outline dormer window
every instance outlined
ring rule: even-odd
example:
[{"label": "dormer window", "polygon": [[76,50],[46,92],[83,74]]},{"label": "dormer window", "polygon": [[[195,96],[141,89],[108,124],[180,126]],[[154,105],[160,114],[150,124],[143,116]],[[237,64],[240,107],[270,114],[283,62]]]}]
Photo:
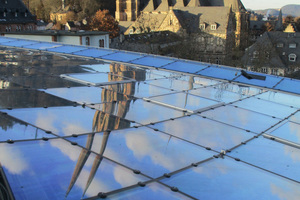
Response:
[{"label": "dormer window", "polygon": [[25,17],[29,16],[28,15],[28,10],[26,10],[25,13]]},{"label": "dormer window", "polygon": [[7,4],[7,0],[5,0],[5,4]]},{"label": "dormer window", "polygon": [[280,48],[282,48],[284,46],[283,43],[277,43],[277,47]]},{"label": "dormer window", "polygon": [[216,24],[212,24],[211,26],[211,30],[216,30],[217,29],[217,25]]},{"label": "dormer window", "polygon": [[290,45],[289,43],[289,48],[296,48],[296,43],[291,43]]},{"label": "dormer window", "polygon": [[289,56],[289,61],[294,62],[296,61],[296,56],[297,58],[296,54],[289,54],[288,58]]},{"label": "dormer window", "polygon": [[258,51],[254,51],[253,54],[253,58],[258,58],[259,52]]},{"label": "dormer window", "polygon": [[4,10],[3,17],[7,17],[5,16],[7,15],[5,11]]},{"label": "dormer window", "polygon": [[206,29],[206,25],[207,24],[204,23],[200,24],[200,28],[199,26],[200,30],[205,30]]}]

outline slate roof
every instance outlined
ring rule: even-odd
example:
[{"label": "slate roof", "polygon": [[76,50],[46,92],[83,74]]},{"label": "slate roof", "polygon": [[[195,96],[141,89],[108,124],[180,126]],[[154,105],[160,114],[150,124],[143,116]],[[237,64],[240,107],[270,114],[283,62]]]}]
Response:
[{"label": "slate roof", "polygon": [[[11,0],[5,1],[8,3],[4,3],[6,2],[2,0],[0,2],[0,23],[24,23],[35,22],[36,20],[35,18],[30,12],[21,0]],[[4,13],[6,13],[6,16],[4,16]],[[17,18],[16,15],[15,15],[17,12]]]}]

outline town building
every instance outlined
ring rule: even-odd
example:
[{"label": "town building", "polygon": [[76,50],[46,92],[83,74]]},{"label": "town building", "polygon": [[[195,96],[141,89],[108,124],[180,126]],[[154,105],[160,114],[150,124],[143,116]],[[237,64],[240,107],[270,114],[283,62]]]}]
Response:
[{"label": "town building", "polygon": [[40,31],[18,32],[4,32],[0,35],[15,38],[29,39],[34,40],[50,42],[57,42],[66,44],[77,45],[83,45],[97,47],[109,48],[109,33],[107,32],[95,31],[86,31],[82,30],[78,31],[63,31],[51,30],[48,30],[44,31]]},{"label": "town building", "polygon": [[22,31],[27,30],[36,30],[36,17],[31,14],[30,12],[21,0],[1,0],[0,3],[0,32]]}]

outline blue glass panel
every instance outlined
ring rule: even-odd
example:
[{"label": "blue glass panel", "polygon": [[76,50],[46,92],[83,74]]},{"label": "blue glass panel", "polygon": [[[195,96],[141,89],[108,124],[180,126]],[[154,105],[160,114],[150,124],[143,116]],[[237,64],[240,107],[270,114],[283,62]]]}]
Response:
[{"label": "blue glass panel", "polygon": [[298,112],[294,114],[294,115],[289,118],[289,120],[297,123],[300,123],[300,111],[298,111]]},{"label": "blue glass panel", "polygon": [[77,82],[85,84],[98,85],[102,84],[103,85],[111,83],[121,81],[125,81],[130,79],[123,77],[122,77],[104,73],[79,73],[75,74],[71,74],[63,75],[63,77]]},{"label": "blue glass panel", "polygon": [[218,102],[216,101],[211,100],[199,97],[199,96],[192,95],[187,93],[174,93],[176,94],[161,95],[163,96],[153,97],[149,99],[161,103],[166,104],[169,106],[173,106],[179,108],[183,110],[193,111],[212,106],[218,104]]},{"label": "blue glass panel", "polygon": [[165,65],[169,64],[177,60],[174,60],[176,59],[162,57],[156,56],[150,56],[150,55],[133,61],[131,63],[135,64],[148,66],[155,67],[161,67]]},{"label": "blue glass panel", "polygon": [[88,57],[92,57],[96,58],[106,55],[114,53],[114,51],[113,50],[103,49],[99,50],[101,49],[85,49],[87,50],[78,51],[80,52],[75,52],[74,55],[84,56]]},{"label": "blue glass panel", "polygon": [[188,166],[192,163],[201,161],[213,156],[215,153],[211,151],[207,151],[206,149],[171,136],[158,132],[146,127],[141,127],[139,128],[125,129],[118,131],[113,131],[110,133],[105,132],[97,134],[91,134],[77,137],[67,138],[69,140],[77,142],[88,149],[92,144],[91,151],[98,153],[103,152],[104,144],[105,146],[104,156],[133,169],[137,169],[142,172],[142,173],[154,178],[162,176],[164,173],[168,173]]},{"label": "blue glass panel", "polygon": [[54,48],[48,49],[48,51],[62,53],[70,54],[76,52],[88,49],[85,47],[73,46],[65,45],[67,46],[62,46]]},{"label": "blue glass panel", "polygon": [[123,52],[125,53],[121,52],[118,52],[110,55],[102,56],[101,59],[116,61],[127,62],[140,58],[145,56],[146,55],[142,55],[137,53]]},{"label": "blue glass panel", "polygon": [[292,179],[300,182],[300,175],[299,171],[300,165],[300,149],[289,146],[278,142],[263,138],[257,138],[240,147],[233,150],[228,155],[238,158],[242,160],[263,168],[284,176]]},{"label": "blue glass panel", "polygon": [[[218,199],[226,200],[239,199],[247,200],[260,199],[270,199],[275,200],[286,199],[290,199],[289,197],[299,196],[299,184],[251,166],[228,158],[220,159],[214,159],[208,162],[202,164],[197,167],[190,169],[174,175],[170,178],[165,178],[162,182],[171,186],[175,186],[181,191],[194,197],[197,199],[213,200]],[[257,154],[256,157],[260,157]]]},{"label": "blue glass panel", "polygon": [[178,91],[186,90],[190,90],[195,88],[199,88],[202,87],[201,85],[197,84],[192,81],[188,82],[188,81],[179,80],[175,78],[169,78],[167,79],[162,79],[146,81],[146,83],[151,84],[149,85],[154,85],[165,88]]},{"label": "blue glass panel", "polygon": [[297,111],[297,109],[287,106],[276,103],[270,102],[265,100],[261,100],[254,97],[246,99],[239,101],[233,104],[232,105],[247,109],[264,114],[271,116],[275,116],[275,117],[283,119],[283,118],[287,117],[293,113]]},{"label": "blue glass panel", "polygon": [[19,40],[18,41],[14,41],[7,43],[5,43],[6,46],[21,47],[33,44],[40,43],[36,41]]},{"label": "blue glass panel", "polygon": [[49,48],[53,48],[62,46],[62,44],[56,43],[50,43],[40,42],[40,43],[28,45],[24,46],[24,48],[35,49],[41,50],[45,50]]},{"label": "blue glass panel", "polygon": [[90,104],[92,103],[96,103],[109,102],[121,100],[127,100],[128,98],[121,94],[118,94],[110,90],[104,89],[97,87],[75,87],[71,88],[59,88],[43,90],[47,93],[50,94],[66,99],[80,103]]},{"label": "blue glass panel", "polygon": [[145,101],[140,99],[136,99],[138,100],[126,101],[122,101],[110,103],[98,104],[92,107],[114,115],[120,117],[124,118],[128,120],[132,120],[135,121],[140,124],[148,124],[152,122],[154,123],[160,121],[162,121],[168,119],[186,115],[183,112],[163,106],[162,106],[148,102]]},{"label": "blue glass panel", "polygon": [[105,86],[106,89],[111,90],[115,92],[121,93],[125,95],[132,96],[139,98],[149,97],[154,96],[171,93],[173,91],[163,88],[159,87],[142,82],[131,82],[133,83],[128,83],[109,85]]},{"label": "blue glass panel", "polygon": [[37,139],[45,137],[50,138],[54,137],[54,135],[52,134],[47,134],[46,132],[27,124],[27,123],[19,121],[10,117],[10,116],[4,114],[0,114],[0,119],[1,123],[0,128],[0,142],[10,140],[22,140],[33,139]]},{"label": "blue glass panel", "polygon": [[[43,108],[15,109],[5,111],[10,115],[19,119],[25,121],[38,127],[45,130],[51,131],[55,134],[62,136],[67,136],[67,135],[87,133],[94,131],[101,131],[109,129],[116,129],[127,128],[134,125],[134,124],[125,119],[121,119],[118,117],[110,115],[101,111],[94,110],[89,108],[75,107],[52,107],[47,109]],[[119,113],[126,113],[125,108],[120,108]]]},{"label": "blue glass panel", "polygon": [[241,76],[234,80],[236,82],[238,82],[246,84],[254,85],[262,87],[271,88],[272,88],[282,80],[282,77],[277,77],[269,75],[264,74],[260,74],[251,72],[251,74],[259,75],[262,76],[266,76],[266,79],[264,80],[252,79],[248,79],[243,76]]},{"label": "blue glass panel", "polygon": [[283,139],[290,141],[294,143],[298,143],[300,146],[300,125],[292,122],[288,122],[271,132],[270,134]]},{"label": "blue glass panel", "polygon": [[16,41],[18,39],[4,37],[2,36],[0,36],[0,42],[2,45],[2,42],[4,46],[5,44],[5,43],[13,41]]},{"label": "blue glass panel", "polygon": [[236,93],[228,91],[226,91],[226,88],[220,87],[218,87],[219,85],[215,87],[210,87],[200,88],[192,90],[189,90],[188,93],[211,99],[218,101],[227,103],[235,101],[247,97],[246,95]]},{"label": "blue glass panel", "polygon": [[217,67],[212,66],[210,67],[205,69],[197,73],[198,74],[200,75],[212,77],[221,79],[230,80],[234,79],[235,78],[242,73],[239,71],[241,70],[229,68]]},{"label": "blue glass panel", "polygon": [[211,120],[203,118],[197,115],[189,116],[154,124],[154,125],[149,126],[158,130],[194,143],[207,147],[209,147],[219,152],[223,149],[223,150],[232,148],[240,143],[249,139],[255,135],[244,130],[240,129]]},{"label": "blue glass panel", "polygon": [[280,119],[275,118],[255,112],[239,108],[236,108],[232,106],[223,106],[213,110],[204,112],[200,115],[222,122],[238,127],[258,133],[260,133],[264,131],[274,125],[280,121]]},{"label": "blue glass panel", "polygon": [[205,78],[189,75],[191,76],[182,76],[178,77],[178,79],[186,81],[190,83],[191,84],[195,85],[197,84],[203,86],[210,86],[220,84],[222,84],[222,82],[207,78]]},{"label": "blue glass panel", "polygon": [[169,199],[176,200],[189,200],[190,198],[182,194],[177,192],[173,192],[168,188],[161,184],[154,182],[149,184],[148,183],[145,187],[141,187],[135,188],[131,190],[126,190],[126,191],[113,194],[107,197],[107,199],[116,200],[136,200],[140,199],[147,200],[153,199],[158,200],[165,200]]},{"label": "blue glass panel", "polygon": [[92,196],[96,196],[99,192],[108,192],[135,184],[140,181],[146,181],[148,179],[140,175],[135,174],[130,170],[97,155],[61,139],[53,139],[46,141],[20,142],[12,144],[0,144],[1,154],[1,164],[13,193],[16,199],[42,199],[47,200],[76,199],[87,198]]},{"label": "blue glass panel", "polygon": [[300,81],[298,80],[285,79],[287,78],[283,79],[283,81],[278,84],[275,88],[276,89],[280,90],[294,93],[299,94],[300,94]]},{"label": "blue glass panel", "polygon": [[109,73],[110,71],[110,65],[112,64],[95,64],[91,65],[81,65],[82,69],[83,69],[89,72],[96,72]]},{"label": "blue glass panel", "polygon": [[277,92],[269,91],[270,92],[263,93],[257,96],[259,98],[274,102],[289,106],[291,106],[295,107],[300,108],[300,97],[295,95],[282,93],[281,92]]},{"label": "blue glass panel", "polygon": [[173,63],[172,63],[165,66],[162,68],[165,69],[177,71],[189,73],[195,73],[209,66],[207,64],[192,62],[185,61],[187,62],[182,61],[178,61]]}]

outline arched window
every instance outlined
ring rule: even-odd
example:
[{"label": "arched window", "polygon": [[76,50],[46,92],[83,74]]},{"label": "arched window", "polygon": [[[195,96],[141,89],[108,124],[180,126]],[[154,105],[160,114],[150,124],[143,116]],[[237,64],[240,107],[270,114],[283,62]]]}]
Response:
[{"label": "arched window", "polygon": [[88,37],[87,36],[85,40],[86,46],[89,46],[90,44],[90,38]]},{"label": "arched window", "polygon": [[104,39],[100,39],[102,40],[99,40],[99,47],[104,47]]}]

